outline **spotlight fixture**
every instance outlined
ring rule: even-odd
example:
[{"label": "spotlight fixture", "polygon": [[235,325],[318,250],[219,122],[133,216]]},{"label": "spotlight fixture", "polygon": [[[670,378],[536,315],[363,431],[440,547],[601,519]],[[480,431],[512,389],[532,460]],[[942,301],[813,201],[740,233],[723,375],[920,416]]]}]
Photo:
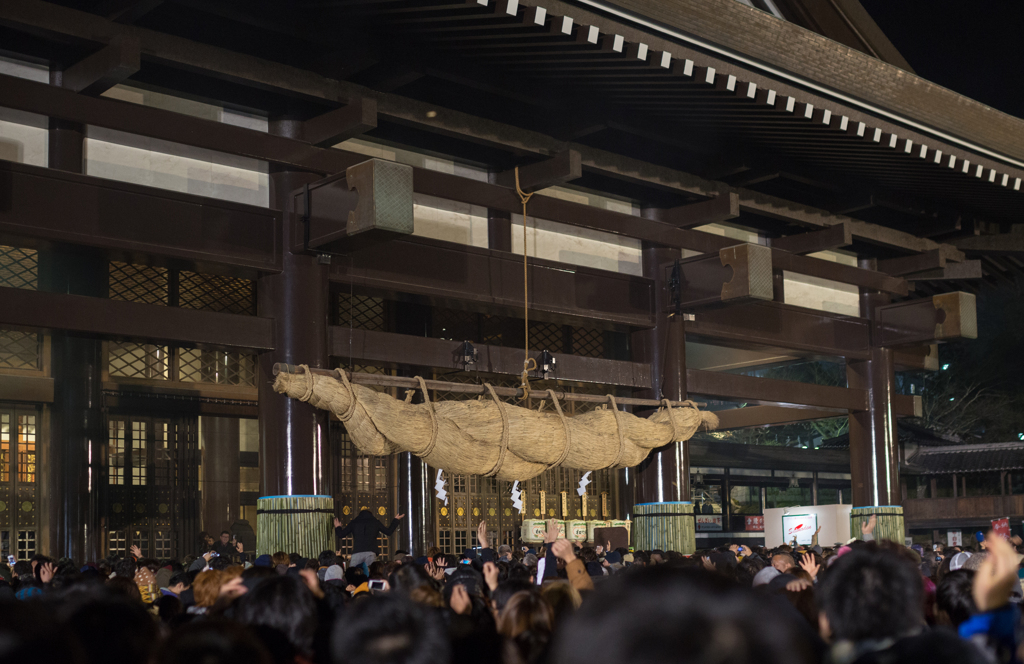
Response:
[{"label": "spotlight fixture", "polygon": [[547,379],[549,375],[556,370],[557,360],[549,351],[543,350],[540,355],[536,360],[537,368],[541,375],[542,379]]},{"label": "spotlight fixture", "polygon": [[477,363],[478,359],[478,351],[469,340],[463,342],[457,351],[458,361],[462,363],[464,368]]}]

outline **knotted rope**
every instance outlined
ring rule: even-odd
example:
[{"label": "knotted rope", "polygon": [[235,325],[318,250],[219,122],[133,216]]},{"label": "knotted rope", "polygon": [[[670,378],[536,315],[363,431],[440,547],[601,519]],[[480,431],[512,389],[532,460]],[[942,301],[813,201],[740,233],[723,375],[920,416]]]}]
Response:
[{"label": "knotted rope", "polygon": [[571,445],[571,427],[563,412],[553,389],[549,389],[547,392],[562,423],[564,435],[564,444],[561,454],[556,461],[548,466],[547,470],[560,465],[565,461],[569,453]]}]

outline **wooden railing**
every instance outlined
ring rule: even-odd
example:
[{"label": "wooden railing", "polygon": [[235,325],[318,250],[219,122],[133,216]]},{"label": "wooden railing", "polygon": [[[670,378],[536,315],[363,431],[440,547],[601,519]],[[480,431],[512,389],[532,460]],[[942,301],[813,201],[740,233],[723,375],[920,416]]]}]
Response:
[{"label": "wooden railing", "polygon": [[1011,517],[1011,520],[1024,518],[1024,495],[1011,495],[1009,496],[981,496],[950,498],[920,499],[908,499],[903,501],[904,516],[909,525],[914,526],[936,525],[953,521],[994,519],[1004,517]]}]

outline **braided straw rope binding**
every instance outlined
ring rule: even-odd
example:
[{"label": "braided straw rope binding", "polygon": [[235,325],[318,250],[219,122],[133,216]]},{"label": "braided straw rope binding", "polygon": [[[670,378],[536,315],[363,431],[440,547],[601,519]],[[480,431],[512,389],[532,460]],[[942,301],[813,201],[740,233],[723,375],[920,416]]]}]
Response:
[{"label": "braided straw rope binding", "polygon": [[549,389],[548,394],[553,405],[558,414],[562,424],[564,433],[564,443],[560,457],[547,468],[550,469],[561,465],[565,460],[569,453],[571,445],[571,428],[568,421],[563,412],[553,389]]},{"label": "braided straw rope binding", "polygon": [[510,431],[508,415],[505,409],[505,405],[498,397],[491,384],[485,382],[484,385],[487,388],[499,410],[503,426],[502,430],[501,443],[498,459],[495,465],[485,476],[492,477],[497,475],[503,465],[509,445]]},{"label": "braided straw rope binding", "polygon": [[606,468],[614,468],[620,464],[625,447],[625,439],[621,417],[621,412],[618,408],[614,395],[607,395],[612,408],[616,424],[619,442],[618,452],[613,463]]},{"label": "braided straw rope binding", "polygon": [[424,400],[424,404],[426,404],[431,421],[431,435],[429,443],[423,451],[417,453],[417,456],[424,457],[428,456],[434,449],[437,443],[438,431],[438,426],[437,417],[432,403],[429,397],[429,393],[423,378],[418,375],[416,378],[420,385]]}]

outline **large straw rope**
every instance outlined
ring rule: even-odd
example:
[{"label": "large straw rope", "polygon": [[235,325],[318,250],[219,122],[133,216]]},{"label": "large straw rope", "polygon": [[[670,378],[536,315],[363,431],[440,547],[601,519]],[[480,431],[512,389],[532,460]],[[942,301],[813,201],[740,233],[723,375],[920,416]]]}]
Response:
[{"label": "large straw rope", "polygon": [[691,406],[660,408],[648,418],[640,418],[616,408],[614,397],[609,396],[610,410],[597,410],[567,418],[550,390],[555,412],[542,412],[502,402],[491,388],[492,400],[430,402],[424,381],[419,381],[425,397],[424,404],[408,403],[361,385],[352,384],[342,372],[329,376],[308,373],[300,374],[281,373],[275,379],[274,390],[334,413],[346,426],[354,444],[362,454],[381,455],[410,451],[431,465],[452,472],[493,476],[505,480],[527,480],[550,468],[559,466],[583,471],[635,466],[646,458],[650,450],[676,441],[687,440],[700,428],[714,429],[718,418]]}]

